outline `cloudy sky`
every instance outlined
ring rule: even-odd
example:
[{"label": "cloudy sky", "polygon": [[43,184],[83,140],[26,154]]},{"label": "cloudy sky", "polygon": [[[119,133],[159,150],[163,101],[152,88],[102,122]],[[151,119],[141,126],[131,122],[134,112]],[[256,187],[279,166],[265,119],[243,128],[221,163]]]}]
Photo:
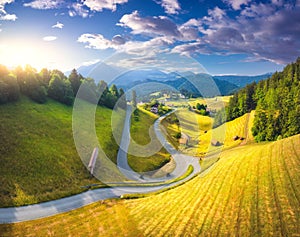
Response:
[{"label": "cloudy sky", "polygon": [[202,65],[210,74],[241,74],[253,75],[280,70],[288,63],[294,61],[300,54],[300,0],[268,0],[262,1],[240,0],[86,0],[71,1],[55,0],[25,0],[21,1],[7,0],[0,0],[0,64],[11,66],[30,64],[38,69],[45,67],[59,69],[63,71],[104,60],[118,53],[130,55],[131,60],[121,60],[128,64],[135,64],[140,60],[159,63],[159,55],[163,53],[168,56],[179,55],[194,59]]}]

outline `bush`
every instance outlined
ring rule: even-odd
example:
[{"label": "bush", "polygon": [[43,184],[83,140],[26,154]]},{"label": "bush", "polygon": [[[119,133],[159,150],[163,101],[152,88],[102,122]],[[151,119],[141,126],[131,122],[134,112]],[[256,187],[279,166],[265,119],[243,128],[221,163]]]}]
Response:
[{"label": "bush", "polygon": [[9,75],[5,75],[0,78],[0,104],[3,104],[9,102],[15,101],[19,99],[20,91],[19,86],[17,82],[15,77]]},{"label": "bush", "polygon": [[40,103],[41,104],[45,103],[47,99],[47,92],[45,87],[43,86],[37,86],[36,88],[32,90],[32,91],[28,96],[33,100],[36,102]]},{"label": "bush", "polygon": [[175,138],[178,139],[182,138],[181,137],[181,132],[179,132],[175,134]]}]

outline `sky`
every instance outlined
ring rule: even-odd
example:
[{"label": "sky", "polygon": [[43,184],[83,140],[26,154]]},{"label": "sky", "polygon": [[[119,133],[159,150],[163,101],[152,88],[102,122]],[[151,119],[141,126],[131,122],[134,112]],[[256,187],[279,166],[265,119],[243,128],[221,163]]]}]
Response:
[{"label": "sky", "polygon": [[[285,65],[296,60],[300,55],[300,0],[266,0],[262,1],[240,0],[89,0],[68,1],[56,0],[25,0],[21,1],[7,0],[0,0],[0,63],[9,67],[22,66],[29,64],[39,70],[44,67],[51,69],[58,69],[64,72],[82,66],[104,61],[123,67],[134,67],[140,64],[163,65],[167,58],[188,58],[179,70],[193,70],[191,61],[198,63],[209,73],[213,75],[225,75],[229,74],[244,75],[255,75],[282,70]],[[119,61],[115,55],[123,55]]]}]

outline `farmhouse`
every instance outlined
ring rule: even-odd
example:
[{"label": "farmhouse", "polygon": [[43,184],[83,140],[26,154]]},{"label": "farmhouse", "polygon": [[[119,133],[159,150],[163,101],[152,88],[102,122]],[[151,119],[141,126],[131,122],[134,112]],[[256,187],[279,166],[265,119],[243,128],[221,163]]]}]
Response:
[{"label": "farmhouse", "polygon": [[187,134],[183,133],[181,133],[181,138],[179,139],[179,143],[182,145],[188,146],[190,139],[190,138]]},{"label": "farmhouse", "polygon": [[237,135],[233,137],[234,142],[235,141],[239,139],[239,135],[238,137]]},{"label": "farmhouse", "polygon": [[217,140],[214,139],[211,141],[211,145],[215,146],[219,146],[222,144]]},{"label": "farmhouse", "polygon": [[153,108],[152,106],[150,111],[153,113],[157,114],[158,112],[158,107],[153,106]]}]

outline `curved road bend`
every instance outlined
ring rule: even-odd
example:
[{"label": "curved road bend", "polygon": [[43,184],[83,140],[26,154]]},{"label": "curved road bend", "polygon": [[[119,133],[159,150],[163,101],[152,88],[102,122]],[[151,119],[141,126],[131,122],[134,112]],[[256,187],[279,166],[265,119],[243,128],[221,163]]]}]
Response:
[{"label": "curved road bend", "polygon": [[[0,208],[0,224],[11,223],[33,220],[58,214],[76,209],[98,201],[113,198],[119,198],[121,195],[133,193],[144,193],[156,191],[165,188],[173,186],[186,181],[202,170],[201,169],[198,160],[190,156],[179,154],[166,139],[160,130],[159,126],[161,121],[165,116],[160,118],[156,121],[154,126],[157,137],[168,152],[173,156],[176,163],[176,168],[171,174],[172,178],[177,177],[185,173],[189,164],[193,165],[194,169],[193,173],[184,179],[174,183],[166,184],[162,184],[150,187],[141,186],[131,187],[114,187],[91,190],[76,195],[42,203],[18,207]],[[118,165],[130,171],[131,170],[127,161],[127,154],[123,150],[124,154],[118,155]],[[127,132],[124,132],[122,139],[123,145],[130,145],[125,143],[125,140],[129,141],[128,137],[124,135]],[[126,120],[126,125],[131,124],[128,121],[130,117],[130,111],[127,111]],[[133,179],[136,179],[138,174],[134,172],[133,173],[129,172]],[[166,181],[167,177],[161,179]],[[127,126],[127,131],[129,131]]]},{"label": "curved road bend", "polygon": [[160,124],[163,119],[170,114],[174,112],[173,111],[159,118],[155,121],[154,126],[155,133],[158,139],[162,145],[167,151],[167,152],[171,154],[176,164],[176,168],[167,176],[162,177],[158,178],[150,178],[145,175],[141,180],[140,174],[132,170],[128,163],[127,154],[128,149],[130,141],[130,127],[131,113],[132,111],[131,106],[127,106],[126,116],[120,147],[117,158],[117,164],[119,169],[128,179],[135,180],[143,182],[160,182],[170,180],[179,177],[185,173],[190,165],[193,165],[194,169],[193,175],[200,172],[200,168],[199,161],[197,158],[179,153],[167,140],[163,134],[160,128]]}]

